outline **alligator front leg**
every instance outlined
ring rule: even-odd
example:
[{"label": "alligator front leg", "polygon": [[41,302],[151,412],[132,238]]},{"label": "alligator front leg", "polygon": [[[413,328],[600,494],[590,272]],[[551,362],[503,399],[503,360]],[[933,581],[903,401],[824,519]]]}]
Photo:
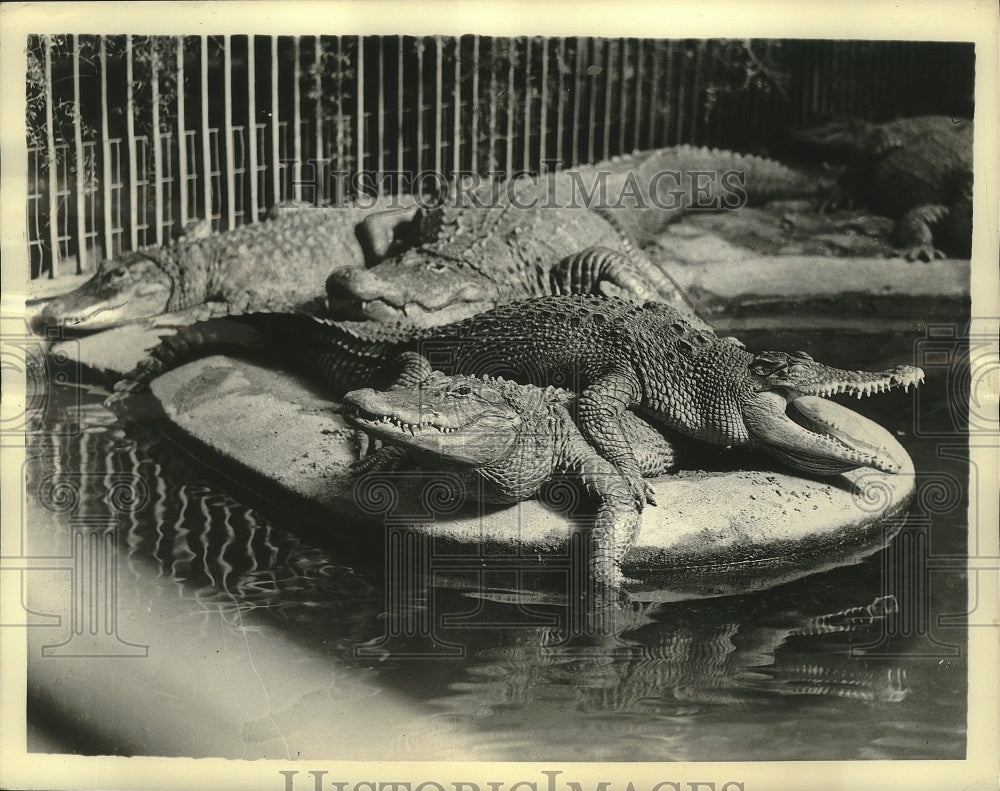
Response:
[{"label": "alligator front leg", "polygon": [[655,504],[652,490],[643,479],[640,467],[622,426],[622,417],[627,408],[641,401],[641,387],[631,371],[622,370],[603,376],[595,381],[581,393],[576,402],[578,426],[584,436],[604,458],[613,464],[629,489],[637,512],[641,513],[646,503]]},{"label": "alligator front leg", "polygon": [[933,245],[933,234],[930,226],[938,223],[948,215],[949,211],[947,207],[937,204],[927,204],[908,210],[897,222],[894,234],[894,240],[898,248],[895,252],[910,261],[923,260],[928,262],[946,257],[944,253]]},{"label": "alligator front leg", "polygon": [[610,588],[618,588],[632,580],[625,578],[621,570],[621,562],[636,540],[640,529],[641,519],[631,490],[614,465],[594,453],[592,448],[579,436],[575,469],[588,493],[599,499],[590,536],[590,553],[588,563],[588,572],[592,581],[598,585]]}]

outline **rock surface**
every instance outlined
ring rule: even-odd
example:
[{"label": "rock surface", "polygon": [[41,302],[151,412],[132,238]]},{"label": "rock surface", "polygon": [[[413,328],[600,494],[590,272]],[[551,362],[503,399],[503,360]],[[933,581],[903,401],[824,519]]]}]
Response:
[{"label": "rock surface", "polygon": [[[357,457],[357,438],[337,414],[337,407],[284,374],[223,357],[211,357],[174,370],[154,382],[153,393],[175,424],[228,460],[272,482],[277,488],[358,524],[358,529],[379,530],[390,515],[394,524],[424,530],[433,537],[435,553],[470,560],[472,566],[514,554],[528,566],[567,562],[570,535],[588,525],[586,506],[574,512],[577,500],[572,488],[556,487],[545,499],[487,511],[475,504],[461,505],[462,498],[443,476],[373,476],[355,481],[348,476],[347,465]],[[810,480],[775,471],[682,472],[651,481],[659,504],[646,510],[638,543],[624,561],[625,573],[641,582],[629,590],[638,601],[660,601],[743,592],[784,582],[826,568],[851,562],[883,546],[894,532],[893,518],[904,508],[914,489],[913,467],[906,453],[886,430],[871,424],[904,467],[899,475],[884,475],[871,470],[857,470],[827,481]]]}]

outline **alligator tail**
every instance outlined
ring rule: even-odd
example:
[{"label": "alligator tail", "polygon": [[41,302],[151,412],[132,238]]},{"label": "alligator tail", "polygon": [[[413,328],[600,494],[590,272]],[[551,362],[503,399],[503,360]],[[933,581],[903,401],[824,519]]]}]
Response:
[{"label": "alligator tail", "polygon": [[122,412],[128,399],[134,394],[146,391],[154,379],[191,361],[218,354],[229,354],[263,360],[277,356],[290,324],[300,324],[311,319],[293,314],[248,314],[243,316],[212,318],[179,328],[174,335],[162,336],[158,344],[149,350],[146,356],[113,387],[114,392],[105,402],[105,406],[115,412]]},{"label": "alligator tail", "polygon": [[789,166],[778,161],[761,156],[714,150],[702,155],[711,163],[724,192],[725,208],[737,208],[744,203],[756,205],[775,199],[813,197],[828,189],[830,185],[822,173]]},{"label": "alligator tail", "polygon": [[180,328],[175,335],[166,336],[129,372],[114,387],[114,392],[105,402],[105,406],[119,414],[130,408],[127,403],[133,394],[147,391],[154,378],[194,360],[220,354],[230,355],[266,363],[273,362],[291,366],[295,371],[321,383],[332,397],[338,397],[348,390],[375,384],[384,385],[378,375],[393,373],[397,370],[386,364],[387,357],[394,361],[402,350],[396,348],[398,339],[364,327],[352,328],[352,322],[328,322],[305,314],[289,313],[253,313],[205,320]]}]

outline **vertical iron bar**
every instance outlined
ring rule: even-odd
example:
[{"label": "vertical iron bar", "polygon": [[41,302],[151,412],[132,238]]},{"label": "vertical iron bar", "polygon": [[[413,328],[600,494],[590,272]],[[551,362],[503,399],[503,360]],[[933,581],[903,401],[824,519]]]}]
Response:
[{"label": "vertical iron bar", "polygon": [[587,163],[593,163],[595,152],[595,138],[594,129],[596,118],[596,91],[597,76],[600,72],[598,50],[599,40],[591,38],[590,43],[591,60],[593,69],[590,75],[588,100],[589,98]]},{"label": "vertical iron bar", "polygon": [[574,97],[571,131],[572,135],[571,163],[574,167],[580,163],[579,151],[580,125],[580,112],[583,95],[583,86],[582,73],[584,40],[578,35],[575,39],[575,50]]},{"label": "vertical iron bar", "polygon": [[652,73],[650,80],[649,101],[649,113],[650,119],[648,128],[647,148],[654,148],[666,144],[658,136],[657,132],[663,112],[659,94],[659,84],[662,66],[663,44],[662,40],[655,40],[653,44]]},{"label": "vertical iron bar", "polygon": [[[112,222],[111,187],[112,180],[110,139],[108,116],[108,81],[106,39],[102,34],[100,38],[101,90],[101,127],[103,222],[104,256],[109,259],[113,256],[114,247]],[[179,89],[179,96],[183,95]]]},{"label": "vertical iron bar", "polygon": [[425,101],[424,90],[424,49],[425,43],[423,37],[418,37],[416,41],[416,48],[417,66],[416,70],[417,82],[417,116],[416,139],[417,154],[416,167],[417,173],[422,172],[424,165],[424,105]]},{"label": "vertical iron bar", "polygon": [[[628,112],[628,101],[630,96],[634,97],[634,91],[628,91],[629,86],[625,76],[629,74],[628,63],[628,40],[623,38],[618,41],[621,65],[620,70],[621,78],[616,80],[619,87],[619,109],[617,115],[619,131],[617,153],[621,154],[625,153],[625,141]],[[632,77],[630,81],[634,79],[634,68],[631,73]]]},{"label": "vertical iron bar", "polygon": [[270,82],[271,136],[271,157],[270,168],[272,172],[272,205],[276,206],[281,203],[281,192],[282,170],[280,160],[280,112],[278,88],[279,76],[279,39],[278,35],[272,35]]},{"label": "vertical iron bar", "polygon": [[490,81],[489,104],[489,158],[487,166],[490,171],[497,170],[496,153],[496,139],[497,109],[496,105],[497,93],[496,66],[496,50],[497,42],[495,37],[491,37],[490,44]]},{"label": "vertical iron bar", "polygon": [[525,87],[524,103],[525,115],[523,124],[524,136],[522,158],[522,167],[523,171],[529,171],[531,144],[531,106],[533,93],[531,83],[531,60],[532,38],[527,35],[524,39],[524,58],[525,66],[523,83]]},{"label": "vertical iron bar", "polygon": [[293,186],[293,200],[299,202],[302,198],[300,179],[302,159],[301,134],[301,44],[299,36],[293,36],[294,46],[293,50],[294,66],[292,134],[293,144],[292,182]]},{"label": "vertical iron bar", "polygon": [[613,97],[613,74],[615,66],[615,40],[606,38],[605,43],[606,54],[605,61],[606,65],[602,72],[604,76],[605,88],[604,106],[603,153],[602,160],[610,158],[611,112]]},{"label": "vertical iron bar", "polygon": [[186,142],[185,100],[184,81],[184,36],[178,36],[176,43],[176,108],[178,152],[178,196],[180,207],[178,220],[180,229],[184,229],[188,222],[188,164]]},{"label": "vertical iron bar", "polygon": [[508,180],[513,176],[513,120],[515,103],[514,98],[514,69],[517,38],[506,39],[507,45],[508,78],[507,93],[507,103],[506,148],[504,168]]},{"label": "vertical iron bar", "polygon": [[156,244],[162,246],[164,242],[163,225],[164,208],[163,203],[163,166],[162,143],[160,135],[159,80],[159,55],[153,46],[151,37],[150,42],[151,49],[150,74],[152,110],[152,134],[154,201],[154,213],[155,231],[154,236]]},{"label": "vertical iron bar", "polygon": [[[396,71],[397,87],[397,143],[396,147],[397,157],[397,164],[396,169],[401,180],[404,164],[404,120],[403,116],[404,108],[404,37],[400,34],[397,38],[397,67]],[[395,185],[398,193],[402,188],[402,184]]]},{"label": "vertical iron bar", "polygon": [[126,123],[128,142],[129,178],[130,247],[133,251],[138,247],[137,184],[137,160],[134,115],[133,74],[133,59],[132,36],[127,34],[125,38],[126,78]]},{"label": "vertical iron bar", "polygon": [[461,37],[456,35],[455,40],[453,99],[452,158],[452,168],[453,178],[457,179],[458,174],[461,169],[461,61]]},{"label": "vertical iron bar", "polygon": [[201,64],[200,76],[201,124],[202,172],[203,206],[204,218],[210,222],[213,218],[212,191],[212,163],[211,158],[209,105],[208,86],[208,47],[209,39],[208,35],[201,35]]},{"label": "vertical iron bar", "polygon": [[[318,35],[314,37],[313,77],[314,93],[314,151],[312,164],[316,167],[323,168],[325,159],[323,127],[322,98],[322,37]],[[326,202],[325,187],[325,180],[322,172],[318,173],[310,167],[314,187],[313,202],[315,206]],[[340,148],[339,143],[342,133],[342,102],[338,99],[338,128],[334,134],[338,142],[338,154]],[[338,179],[338,193],[335,198],[335,205],[341,205],[340,180]],[[338,158],[336,165],[338,169],[342,166],[342,159]],[[339,55],[341,38],[336,36]],[[341,87],[338,83],[338,94],[342,96]],[[341,66],[338,61],[338,76]]]},{"label": "vertical iron bar", "polygon": [[52,57],[51,52],[54,45],[51,35],[45,35],[43,39],[45,58],[45,88],[46,136],[48,173],[49,237],[52,257],[49,277],[54,279],[60,260],[58,221],[58,175],[54,131],[54,103],[52,73]]},{"label": "vertical iron bar", "polygon": [[357,155],[355,166],[355,171],[360,172],[364,170],[366,150],[365,145],[365,61],[364,38],[359,34],[356,38],[357,43],[356,52],[357,97],[356,102],[356,133]]},{"label": "vertical iron bar", "polygon": [[86,245],[86,237],[85,182],[84,177],[85,165],[82,136],[82,125],[80,87],[80,51],[82,46],[80,34],[75,34],[73,38],[73,46],[72,50],[74,105],[73,112],[74,150],[76,161],[75,188],[76,228],[77,242],[77,274],[81,274],[86,267],[87,262]]},{"label": "vertical iron bar", "polygon": [[642,89],[644,85],[644,78],[645,48],[643,39],[636,39],[635,48],[636,67],[635,72],[635,87],[633,92],[634,114],[633,141],[632,148],[635,152],[640,149],[640,139],[642,124]]},{"label": "vertical iron bar", "polygon": [[235,228],[236,209],[235,180],[234,132],[232,114],[232,35],[225,35],[223,39],[224,89],[224,108],[225,162],[226,171],[225,175],[227,215],[227,229]]},{"label": "vertical iron bar", "polygon": [[566,49],[565,44],[565,38],[560,37],[558,41],[556,58],[557,66],[556,126],[556,158],[561,168],[563,164],[564,124],[565,101],[564,88],[564,75],[563,68],[565,64]]},{"label": "vertical iron bar", "polygon": [[[705,52],[707,44],[706,39],[700,39],[697,46],[695,59],[693,67],[693,75],[691,97],[691,115],[689,131],[689,140],[693,145],[702,142],[698,137],[698,131],[699,111],[705,104],[701,95],[702,85],[702,71],[705,67]],[[762,112],[758,117],[764,116]]]},{"label": "vertical iron bar", "polygon": [[245,211],[244,222],[257,222],[259,209],[258,184],[258,150],[256,96],[256,66],[255,47],[256,37],[252,34],[247,34],[247,131],[249,143],[248,149],[250,177],[249,188],[250,201],[249,214]]},{"label": "vertical iron bar", "polygon": [[544,36],[541,40],[541,67],[540,110],[539,132],[540,136],[539,155],[539,163],[544,162],[547,157],[547,134],[548,100],[547,82],[548,78],[548,38]]},{"label": "vertical iron bar", "polygon": [[475,173],[479,173],[479,159],[478,155],[479,149],[478,131],[479,111],[479,88],[480,66],[479,51],[480,37],[478,34],[473,36],[472,75],[472,91],[470,111],[471,115],[471,157],[470,168]]},{"label": "vertical iron bar", "polygon": [[688,141],[684,140],[683,133],[685,118],[686,81],[689,73],[687,54],[687,43],[682,41],[681,62],[680,73],[678,79],[677,102],[677,115],[675,127],[675,137],[674,141],[677,145]]},{"label": "vertical iron bar", "polygon": [[443,81],[442,77],[443,61],[443,55],[442,51],[443,43],[441,36],[435,36],[435,90],[434,123],[434,167],[435,173],[442,173],[442,145],[443,141],[442,134],[442,101]]},{"label": "vertical iron bar", "polygon": [[378,95],[377,116],[378,134],[377,173],[380,180],[384,169],[385,137],[385,57],[384,47],[385,37],[380,35],[378,39],[379,43],[378,50]]}]

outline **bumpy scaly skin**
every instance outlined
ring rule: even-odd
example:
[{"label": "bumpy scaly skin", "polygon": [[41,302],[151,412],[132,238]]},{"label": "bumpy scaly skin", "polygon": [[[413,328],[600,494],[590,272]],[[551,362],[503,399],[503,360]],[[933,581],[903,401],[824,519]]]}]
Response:
[{"label": "bumpy scaly skin", "polygon": [[176,311],[210,305],[224,313],[271,310],[292,310],[320,297],[323,282],[333,262],[363,264],[363,255],[354,234],[356,225],[372,210],[298,208],[278,210],[272,219],[218,234],[187,234],[168,247],[148,247],[102,263],[93,277],[74,291],[50,301],[32,324],[37,332],[56,326],[82,331],[95,331]]},{"label": "bumpy scaly skin", "polygon": [[899,463],[869,441],[850,412],[821,399],[837,393],[863,395],[916,384],[924,378],[921,369],[905,366],[877,373],[834,369],[816,362],[805,353],[765,352],[755,355],[704,330],[692,327],[671,307],[651,302],[641,306],[619,299],[555,295],[510,305],[443,327],[420,330],[360,323],[327,322],[306,316],[265,314],[203,322],[167,339],[117,387],[111,404],[145,385],[158,374],[195,356],[260,346],[278,351],[284,361],[300,360],[306,370],[321,377],[334,396],[355,388],[413,384],[426,380],[431,365],[445,373],[499,376],[528,384],[565,387],[577,394],[572,409],[582,436],[620,473],[638,512],[650,496],[634,448],[622,426],[627,409],[632,408],[655,424],[712,445],[760,447],[808,473],[831,474],[866,465],[890,473],[899,471]]},{"label": "bumpy scaly skin", "polygon": [[331,316],[342,319],[374,319],[423,327],[447,324],[510,302],[551,294],[609,293],[642,302],[654,300],[670,303],[694,323],[703,325],[680,288],[658,267],[640,252],[611,220],[581,206],[556,208],[542,188],[522,180],[500,184],[488,184],[453,195],[448,204],[429,210],[387,212],[371,215],[361,226],[359,234],[366,252],[369,268],[347,267],[336,269],[327,280],[327,304]]},{"label": "bumpy scaly skin", "polygon": [[945,255],[935,244],[956,255],[970,255],[972,213],[971,198],[972,194],[973,126],[971,121],[943,116],[922,116],[895,120],[886,124],[836,123],[797,133],[796,137],[803,141],[854,154],[842,186],[850,196],[857,195],[874,211],[896,219],[895,242],[908,260],[941,258]]},{"label": "bumpy scaly skin", "polygon": [[[521,385],[502,379],[444,375],[436,372],[419,386],[383,391],[363,389],[346,394],[343,413],[350,423],[389,445],[359,464],[359,469],[392,469],[406,456],[422,466],[452,471],[468,483],[466,491],[481,494],[484,503],[514,503],[533,497],[545,483],[562,474],[577,477],[598,503],[592,538],[591,575],[595,581],[614,586],[621,582],[620,561],[638,533],[640,516],[632,498],[614,467],[583,438],[571,414],[574,395],[566,390]],[[662,434],[630,411],[622,416],[622,429],[636,456],[641,474],[647,477],[662,474],[674,466],[675,450]]]},{"label": "bumpy scaly skin", "polygon": [[658,301],[673,305],[693,323],[704,326],[678,286],[637,248],[656,240],[668,224],[692,209],[721,210],[775,198],[817,194],[822,183],[815,177],[764,158],[689,146],[681,146],[637,153],[539,178],[460,191],[446,205],[429,211],[384,214],[368,219],[361,234],[370,267],[337,269],[327,281],[328,304],[335,319],[372,318],[428,326],[443,324],[514,301],[552,294],[608,293],[641,302]]}]

